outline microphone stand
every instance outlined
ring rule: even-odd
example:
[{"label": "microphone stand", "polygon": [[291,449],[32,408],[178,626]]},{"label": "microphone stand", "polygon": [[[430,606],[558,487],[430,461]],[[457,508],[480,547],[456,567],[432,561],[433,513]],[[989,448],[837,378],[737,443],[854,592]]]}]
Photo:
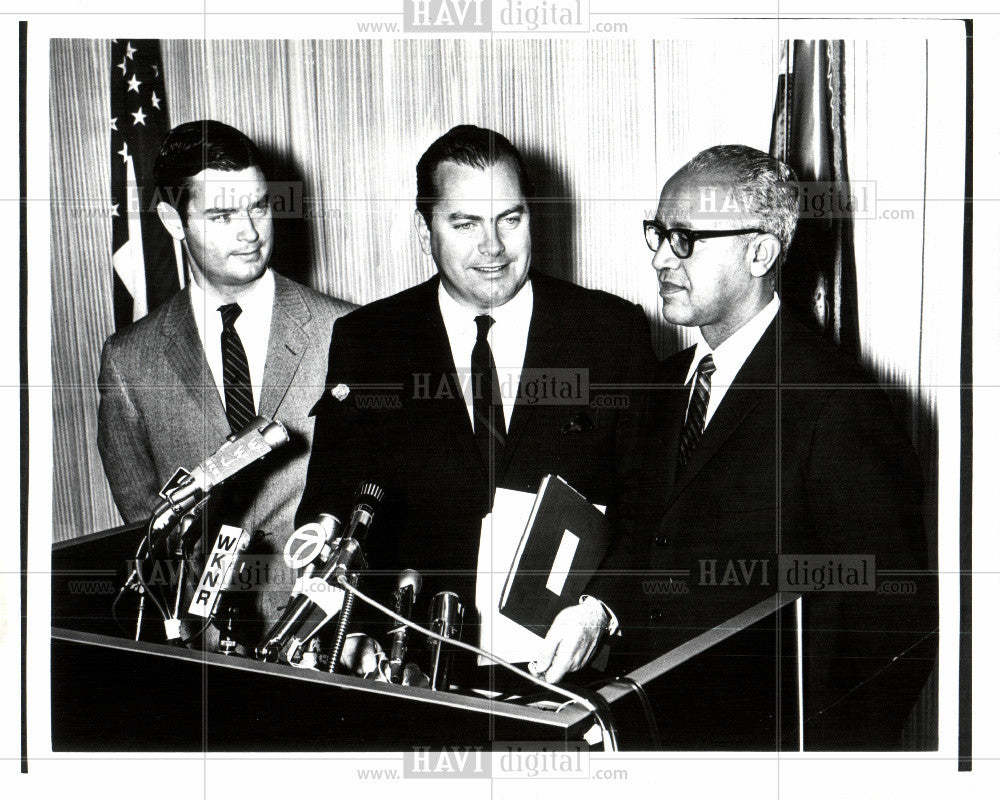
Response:
[{"label": "microphone stand", "polygon": [[[330,673],[336,673],[339,660],[346,637],[356,595],[347,591],[339,617],[338,623],[326,670]],[[350,573],[347,579],[351,586],[357,588],[359,581],[359,573]]]},{"label": "microphone stand", "polygon": [[[340,588],[339,595],[344,595],[337,609],[316,599],[304,589],[291,599],[285,611],[254,651],[259,660],[272,661],[283,657],[290,662],[300,647],[304,647],[335,614],[340,614],[330,660],[325,667],[328,672],[335,672],[347,633],[354,596]],[[357,500],[344,533],[332,554],[313,575],[313,580],[323,581],[329,589],[335,588],[333,581],[346,577],[356,587],[359,573],[366,567],[362,546],[377,509],[384,495],[383,489],[372,483],[363,483],[359,489]],[[360,559],[356,567],[354,559]]]},{"label": "microphone stand", "polygon": [[185,514],[176,524],[173,532],[167,536],[176,535],[176,543],[173,549],[173,556],[179,562],[177,574],[177,579],[171,619],[175,623],[174,627],[178,637],[180,636],[180,610],[188,557],[187,547],[189,543],[187,537],[197,518],[196,512],[192,511]]},{"label": "microphone stand", "polygon": [[[166,622],[172,621],[179,627],[179,616],[187,562],[188,535],[196,519],[198,513],[205,503],[206,497],[196,507],[179,519],[177,523],[162,532],[156,543],[173,544],[173,549],[169,553],[179,561],[175,594],[170,619],[166,618],[167,610],[160,606]],[[140,641],[145,608],[149,590],[145,585],[140,571],[148,560],[155,564],[156,548],[148,533],[139,549],[146,551],[144,556],[137,553],[131,573],[125,583],[122,591],[131,590],[139,596],[134,641]],[[163,596],[164,603],[169,602]]]}]

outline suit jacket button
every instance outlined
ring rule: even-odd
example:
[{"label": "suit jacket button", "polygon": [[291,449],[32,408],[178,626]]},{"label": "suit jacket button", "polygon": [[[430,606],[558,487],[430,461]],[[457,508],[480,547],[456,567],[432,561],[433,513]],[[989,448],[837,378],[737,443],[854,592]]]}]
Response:
[{"label": "suit jacket button", "polygon": [[664,617],[664,613],[659,611],[654,611],[649,614],[649,621],[661,621]]},{"label": "suit jacket button", "polygon": [[668,539],[666,535],[660,534],[655,537],[654,540],[655,544],[659,546],[667,546]]}]

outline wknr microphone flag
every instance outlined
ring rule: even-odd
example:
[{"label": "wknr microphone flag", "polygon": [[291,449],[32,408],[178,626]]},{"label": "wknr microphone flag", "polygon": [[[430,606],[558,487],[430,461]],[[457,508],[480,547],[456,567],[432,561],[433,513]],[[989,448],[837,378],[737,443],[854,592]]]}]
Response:
[{"label": "wknr microphone flag", "polygon": [[170,128],[166,101],[159,40],[115,39],[111,43],[110,110],[111,207],[115,328],[119,329],[144,316],[180,289],[185,282],[181,252],[157,218],[155,189],[152,184],[152,170],[160,145]]}]

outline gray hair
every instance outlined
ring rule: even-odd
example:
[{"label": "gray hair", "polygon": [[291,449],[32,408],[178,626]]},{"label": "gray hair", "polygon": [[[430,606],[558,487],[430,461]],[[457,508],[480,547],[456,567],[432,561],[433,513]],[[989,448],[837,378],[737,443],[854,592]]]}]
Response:
[{"label": "gray hair", "polygon": [[710,172],[720,174],[731,181],[736,202],[743,213],[756,220],[755,224],[778,239],[782,250],[775,266],[780,266],[788,252],[796,229],[799,213],[797,179],[794,171],[782,161],[766,153],[744,145],[716,145],[697,154],[680,171],[689,173]]}]

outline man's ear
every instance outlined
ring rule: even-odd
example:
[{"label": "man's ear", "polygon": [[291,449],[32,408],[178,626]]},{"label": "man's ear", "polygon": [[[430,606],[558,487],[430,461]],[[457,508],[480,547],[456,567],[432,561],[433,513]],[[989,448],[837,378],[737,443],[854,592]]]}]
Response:
[{"label": "man's ear", "polygon": [[174,207],[161,200],[156,207],[157,214],[161,222],[167,230],[171,237],[179,241],[185,238],[184,226],[179,213]]},{"label": "man's ear", "polygon": [[750,245],[749,249],[751,274],[757,278],[762,278],[772,269],[781,251],[781,244],[777,237],[772,234],[766,233],[757,236]]},{"label": "man's ear", "polygon": [[414,210],[414,225],[422,251],[427,255],[432,255],[431,245],[430,241],[431,233],[422,213],[418,210]]}]

